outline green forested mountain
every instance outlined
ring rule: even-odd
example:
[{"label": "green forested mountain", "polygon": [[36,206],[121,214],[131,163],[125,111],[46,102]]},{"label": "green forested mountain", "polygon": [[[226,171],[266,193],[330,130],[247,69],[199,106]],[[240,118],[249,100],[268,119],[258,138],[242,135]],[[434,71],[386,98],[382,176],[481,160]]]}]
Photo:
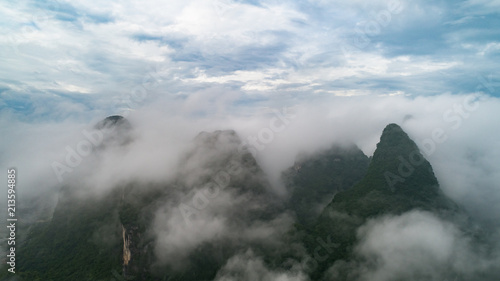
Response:
[{"label": "green forested mountain", "polygon": [[[420,152],[417,146],[397,124],[390,124],[384,129],[365,176],[362,180],[351,188],[337,194],[324,210],[311,230],[309,235],[313,237],[327,237],[336,245],[335,249],[325,260],[320,262],[318,269],[313,274],[313,279],[319,279],[324,271],[335,261],[348,259],[353,247],[356,243],[356,230],[369,219],[388,214],[398,215],[408,211],[417,209],[433,212],[437,214],[459,212],[459,207],[443,194],[430,164]],[[306,241],[310,249],[315,245],[314,240]]]},{"label": "green forested mountain", "polygon": [[[31,226],[27,237],[19,247],[18,280],[271,280],[292,276],[298,280],[331,280],[324,274],[335,262],[351,260],[354,246],[358,243],[357,229],[371,219],[390,214],[397,215],[413,210],[424,210],[442,217],[452,216],[463,211],[442,193],[430,164],[419,151],[417,146],[397,124],[390,124],[384,130],[371,160],[356,146],[333,146],[329,149],[298,158],[294,165],[283,172],[282,179],[290,195],[284,199],[274,193],[264,173],[253,156],[242,147],[242,143],[234,131],[218,131],[199,134],[179,162],[176,176],[163,183],[153,182],[125,182],[98,196],[82,196],[81,186],[76,182],[69,183],[61,189],[59,201],[50,221],[37,223]],[[125,147],[134,141],[130,124],[118,117],[111,117],[99,123],[96,129],[119,133],[106,138],[106,142],[94,152],[103,153],[111,147]],[[350,280],[348,271],[340,274],[336,280]]]},{"label": "green forested mountain", "polygon": [[[272,191],[266,177],[251,154],[240,148],[241,142],[234,131],[218,131],[211,133],[200,133],[179,164],[179,173],[177,177],[163,184],[131,182],[115,187],[105,195],[82,197],[81,186],[69,184],[61,189],[59,201],[51,221],[32,226],[29,237],[19,249],[18,277],[28,280],[107,280],[114,276],[130,280],[212,280],[218,271],[230,257],[242,249],[250,247],[256,252],[264,252],[264,245],[249,233],[232,233],[248,227],[267,227],[272,223],[281,220],[279,216],[284,210],[283,204]],[[182,219],[177,224],[188,235],[194,231],[202,238],[204,234],[197,230],[190,230],[191,225],[204,225],[207,219],[224,223],[219,225],[230,233],[221,233],[199,242],[193,241],[196,246],[183,256],[172,253],[164,259],[178,258],[184,265],[177,267],[171,265],[176,262],[162,263],[157,261],[159,240],[159,234],[170,229],[158,229],[165,211],[168,220]],[[115,116],[98,123],[97,129],[105,128],[113,133],[123,134],[107,136],[103,147],[99,147],[98,154],[107,147],[127,145],[132,139],[126,133],[130,128],[129,123]],[[163,245],[168,249],[177,245]],[[243,234],[251,237],[237,237]],[[112,126],[126,126],[116,128]]]},{"label": "green forested mountain", "polygon": [[353,188],[337,195],[323,212],[322,218],[326,218],[330,212],[343,212],[362,217],[369,217],[385,213],[400,213],[417,207],[427,210],[436,210],[451,209],[455,206],[442,192],[430,164],[420,152],[417,146],[397,124],[390,124],[384,130],[373,156],[365,177]]},{"label": "green forested mountain", "polygon": [[286,170],[283,174],[283,180],[290,194],[290,198],[288,201],[289,206],[296,214],[298,223],[310,226],[314,222],[314,218],[318,216],[324,208],[332,199],[335,193],[349,188],[364,177],[368,166],[369,159],[356,145],[351,145],[346,147],[340,146],[334,146],[327,150],[318,152],[312,155],[302,156],[295,162],[294,166]]}]

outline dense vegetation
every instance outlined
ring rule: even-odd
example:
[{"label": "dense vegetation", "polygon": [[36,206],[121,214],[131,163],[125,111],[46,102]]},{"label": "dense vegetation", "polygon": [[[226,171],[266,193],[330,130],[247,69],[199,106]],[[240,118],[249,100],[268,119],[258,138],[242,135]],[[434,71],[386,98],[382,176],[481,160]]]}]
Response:
[{"label": "dense vegetation", "polygon": [[[96,201],[84,201],[61,198],[52,220],[47,223],[40,223],[33,226],[25,243],[17,247],[19,251],[18,276],[28,280],[41,280],[45,281],[52,280],[108,280],[113,271],[121,272],[121,257],[122,249],[119,224],[117,226],[116,200]],[[98,233],[105,233],[106,237],[97,236]]]},{"label": "dense vegetation", "polygon": [[[320,262],[318,269],[312,275],[313,279],[319,279],[323,272],[337,260],[348,259],[356,240],[356,229],[369,219],[386,214],[398,214],[415,209],[427,210],[439,214],[458,211],[458,207],[440,191],[437,180],[429,163],[419,151],[417,146],[397,124],[390,124],[384,130],[365,177],[353,187],[337,194],[324,210],[313,228],[309,229],[309,237],[329,237],[332,243],[338,245],[326,260]],[[314,240],[305,242],[311,254],[316,244]],[[394,178],[400,179],[394,183]],[[406,164],[410,165],[402,168]]]},{"label": "dense vegetation", "polygon": [[[290,193],[288,201],[284,204],[269,191],[269,183],[251,154],[229,149],[203,165],[205,173],[198,176],[194,183],[187,183],[189,171],[167,184],[146,185],[142,183],[130,183],[116,188],[104,197],[83,199],[75,197],[73,192],[79,186],[65,187],[51,221],[33,225],[27,238],[19,248],[18,276],[23,280],[111,280],[118,277],[127,280],[212,280],[230,257],[249,249],[262,258],[268,269],[289,270],[295,264],[304,262],[304,255],[308,255],[310,263],[305,270],[312,280],[321,280],[326,269],[336,261],[349,259],[356,241],[356,229],[369,219],[386,214],[399,214],[414,209],[423,209],[439,214],[456,212],[459,208],[441,193],[431,166],[419,151],[416,145],[398,125],[390,124],[384,130],[371,161],[356,146],[344,147],[335,146],[328,150],[299,158],[294,165],[283,173],[283,180]],[[296,219],[294,227],[281,237],[281,247],[239,239],[214,238],[201,244],[188,255],[186,267],[181,270],[155,264],[154,237],[150,232],[156,210],[163,205],[179,204],[182,199],[179,194],[184,194],[192,187],[203,186],[230,163],[236,161],[242,171],[238,177],[232,177],[228,185],[229,192],[246,198],[246,203],[233,209],[231,214],[224,214],[228,224],[246,226],[256,223],[270,222],[281,214],[292,213]],[[210,133],[202,133],[195,141],[195,148],[187,154],[181,165],[189,168],[199,153],[212,155],[223,139],[238,143],[237,135],[231,131]],[[125,267],[123,255],[123,233],[130,241],[131,260]],[[324,248],[329,254],[323,259],[316,258],[319,240],[334,246],[334,250]]]},{"label": "dense vegetation", "polygon": [[290,194],[289,207],[296,213],[297,219],[300,224],[309,225],[315,221],[310,219],[317,217],[328,203],[331,201],[335,193],[349,188],[362,179],[366,172],[369,161],[368,157],[356,146],[352,145],[348,147],[335,146],[325,151],[320,152],[310,156],[304,156],[297,160],[294,165],[283,173],[283,180]]}]

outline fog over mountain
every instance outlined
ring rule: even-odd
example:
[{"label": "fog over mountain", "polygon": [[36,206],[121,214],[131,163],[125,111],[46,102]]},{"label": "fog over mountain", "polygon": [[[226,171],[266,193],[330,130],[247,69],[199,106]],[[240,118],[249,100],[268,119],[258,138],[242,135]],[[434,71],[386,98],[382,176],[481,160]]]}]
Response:
[{"label": "fog over mountain", "polygon": [[[498,153],[498,136],[494,129],[498,118],[495,113],[498,106],[497,98],[483,96],[476,99],[472,96],[445,96],[405,98],[377,98],[365,97],[345,99],[341,98],[328,99],[322,103],[311,102],[288,108],[289,113],[288,122],[280,132],[273,132],[272,141],[265,143],[259,140],[259,133],[266,137],[262,130],[270,127],[270,123],[277,115],[271,110],[264,109],[251,113],[234,113],[219,117],[183,117],[177,114],[182,108],[165,113],[161,111],[162,105],[153,106],[149,109],[131,113],[127,118],[134,127],[132,134],[136,135],[136,140],[124,148],[104,152],[96,166],[91,164],[93,156],[82,157],[83,164],[62,175],[64,181],[81,173],[90,167],[97,168],[100,172],[87,179],[92,189],[104,190],[120,181],[135,178],[150,181],[163,181],[176,174],[178,160],[196,135],[203,131],[213,131],[223,129],[234,129],[244,142],[256,137],[259,150],[254,149],[256,159],[269,177],[277,192],[283,194],[284,190],[278,180],[282,171],[293,164],[297,155],[302,152],[312,152],[327,148],[334,143],[355,143],[369,156],[373,154],[380,132],[387,123],[396,122],[401,124],[418,145],[433,166],[444,191],[455,200],[469,206],[470,210],[483,218],[495,221],[498,213],[485,209],[494,207],[497,174],[494,169]],[[2,166],[24,166],[24,191],[28,195],[49,190],[60,184],[52,166],[53,162],[65,164],[69,151],[76,151],[78,142],[88,139],[82,132],[89,131],[99,118],[86,122],[21,122],[2,117],[2,130],[12,136],[2,141]],[[469,101],[474,103],[474,110],[465,111],[463,117],[454,108]],[[275,107],[276,111],[282,111],[284,107]]]},{"label": "fog over mountain", "polygon": [[[58,235],[70,230],[83,214],[98,224],[88,226],[82,221],[82,229],[90,229],[89,245],[105,245],[110,256],[123,254],[120,223],[132,241],[141,243],[129,249],[134,258],[128,270],[138,278],[172,273],[182,280],[205,280],[207,275],[216,280],[395,280],[399,278],[417,280],[493,280],[499,272],[498,215],[496,202],[500,197],[497,188],[498,133],[493,130],[498,119],[494,113],[499,104],[496,98],[474,95],[418,98],[374,98],[334,99],[320,105],[315,103],[258,112],[251,116],[244,114],[214,118],[196,117],[188,119],[160,112],[156,107],[130,113],[124,121],[79,123],[36,123],[19,122],[6,125],[16,137],[5,143],[3,165],[15,166],[19,172],[19,213],[34,221],[55,219],[58,212],[72,222],[66,228],[58,222]],[[462,211],[452,218],[417,208],[406,212],[369,216],[366,222],[352,217],[347,220],[360,225],[355,232],[356,242],[348,248],[351,254],[336,259],[318,272],[314,250],[323,243],[330,246],[321,251],[329,257],[337,256],[337,241],[294,225],[299,214],[295,205],[286,206],[294,191],[283,177],[285,170],[305,176],[307,165],[323,165],[335,173],[334,165],[346,157],[325,153],[334,145],[343,150],[355,144],[368,156],[372,156],[383,128],[390,122],[397,122],[417,144],[423,156],[429,160],[443,194],[458,204]],[[210,261],[210,271],[189,277],[189,268],[202,268]],[[336,190],[319,202],[315,208],[324,208],[334,195]],[[461,104],[467,115],[451,112]],[[309,176],[311,193],[317,176]],[[86,152],[82,140],[86,140],[92,151]],[[332,174],[331,180],[340,180],[341,174]],[[345,228],[332,222],[333,229]],[[314,216],[309,215],[309,223],[314,224]],[[324,171],[318,166],[311,171]],[[115,268],[110,264],[108,274]]]}]

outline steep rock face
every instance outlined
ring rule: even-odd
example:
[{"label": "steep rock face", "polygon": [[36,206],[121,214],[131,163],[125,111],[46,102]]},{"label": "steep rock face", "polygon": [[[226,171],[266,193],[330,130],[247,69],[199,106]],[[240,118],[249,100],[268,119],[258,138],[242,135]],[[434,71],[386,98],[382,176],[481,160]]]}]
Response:
[{"label": "steep rock face", "polygon": [[283,180],[290,193],[289,208],[295,212],[299,223],[306,225],[310,225],[314,223],[319,215],[337,192],[348,189],[360,180],[366,173],[369,162],[369,158],[355,145],[348,146],[334,146],[327,150],[316,153],[312,155],[303,156],[296,160],[294,166],[286,170],[282,175]]},{"label": "steep rock face", "polygon": [[430,164],[420,152],[417,146],[397,124],[389,124],[384,130],[377,146],[365,177],[351,190],[339,194],[334,198],[325,212],[331,210],[343,212],[363,217],[368,217],[386,213],[400,213],[417,207],[427,210],[434,210],[454,208],[455,206],[442,192]]},{"label": "steep rock face", "polygon": [[[117,187],[104,196],[96,196],[87,194],[79,184],[71,176],[60,189],[57,205],[49,222],[33,225],[28,234],[28,238],[21,248],[20,254],[23,258],[19,265],[20,272],[18,276],[27,280],[100,280],[121,274],[124,262],[122,257],[131,257],[131,253],[124,253],[125,248],[129,248],[133,251],[132,245],[125,247],[122,236],[126,235],[124,226],[120,220],[119,211],[123,202],[123,193],[124,187]],[[132,141],[131,133],[132,128],[129,122],[121,116],[111,116],[96,124],[91,132],[94,140],[95,149],[89,158],[97,159],[99,154],[106,149],[118,148]],[[129,239],[129,244],[134,242]]]},{"label": "steep rock face", "polygon": [[[131,259],[130,242],[131,242],[130,235],[126,232],[128,232],[126,228],[122,225],[122,229],[123,245],[123,266],[126,267],[128,266]],[[125,267],[124,269],[124,273],[126,271]]]},{"label": "steep rock face", "polygon": [[[398,214],[415,209],[430,211],[436,214],[455,213],[459,208],[442,193],[430,164],[420,152],[417,146],[397,124],[389,124],[383,132],[365,176],[362,180],[350,189],[338,193],[324,210],[315,226],[311,236],[327,237],[330,244],[335,245],[335,249],[325,260],[320,262],[316,272],[311,276],[319,280],[323,271],[335,261],[348,258],[356,241],[356,229],[369,219],[386,214]],[[314,244],[305,240],[312,249]]]},{"label": "steep rock face", "polygon": [[[264,248],[263,241],[272,237],[274,230],[270,229],[287,220],[280,217],[283,207],[278,198],[273,192],[268,180],[252,155],[243,149],[240,139],[233,130],[209,132],[202,132],[194,140],[191,147],[179,164],[179,175],[172,184],[176,192],[167,192],[157,202],[161,207],[154,214],[153,223],[150,231],[155,237],[154,245],[157,262],[153,269],[157,277],[188,280],[212,280],[228,259],[241,250],[251,247],[257,251]],[[173,243],[179,239],[196,236],[190,243]],[[262,229],[266,231],[265,237],[261,235]]]},{"label": "steep rock face", "polygon": [[[246,253],[261,257],[267,267],[286,270],[303,261],[304,253],[308,252],[317,265],[308,271],[312,280],[320,280],[327,268],[340,259],[348,259],[356,242],[356,229],[369,219],[386,214],[398,214],[414,209],[422,209],[438,214],[455,212],[459,208],[442,194],[430,165],[420,153],[414,142],[395,123],[386,126],[371,162],[357,147],[341,148],[337,147],[298,160],[283,176],[291,192],[291,202],[287,205],[274,194],[265,175],[252,155],[243,149],[239,138],[234,131],[217,131],[210,133],[199,133],[178,164],[177,176],[168,182],[160,183],[127,182],[117,186],[106,195],[99,198],[80,198],[78,182],[62,189],[57,207],[50,222],[38,225],[32,229],[26,243],[20,247],[19,277],[25,280],[137,280],[213,280],[229,261]],[[127,148],[126,142],[106,142],[100,149]],[[111,129],[123,120],[117,117],[108,119],[100,128]],[[293,210],[301,222],[294,231],[291,226],[294,222],[288,211]],[[329,255],[317,258],[319,244]],[[325,206],[327,200],[331,200],[318,217],[315,206]]]},{"label": "steep rock face", "polygon": [[[274,226],[280,227],[289,221],[280,217],[283,206],[274,194],[264,174],[251,154],[241,149],[241,141],[234,131],[217,131],[212,133],[202,133],[194,139],[192,145],[180,162],[178,176],[169,182],[150,184],[131,182],[117,186],[104,197],[79,197],[82,192],[81,187],[74,183],[63,188],[51,222],[33,228],[21,254],[23,258],[19,268],[19,276],[25,280],[108,280],[113,277],[128,280],[167,280],[172,277],[181,280],[212,280],[228,259],[243,249],[251,247],[257,251],[271,247],[263,244]],[[105,138],[100,150],[120,148],[132,139],[127,137],[130,131],[129,122],[117,116],[103,120],[95,128],[106,131],[111,138]],[[189,245],[180,247],[168,239],[178,236],[181,240],[185,237],[199,236],[190,240]],[[218,223],[212,236],[204,235],[205,224]]]}]

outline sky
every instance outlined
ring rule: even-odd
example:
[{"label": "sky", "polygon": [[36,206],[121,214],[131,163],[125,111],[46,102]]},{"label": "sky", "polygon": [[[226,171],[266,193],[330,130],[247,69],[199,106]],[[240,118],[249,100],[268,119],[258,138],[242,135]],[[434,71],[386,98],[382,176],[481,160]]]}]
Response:
[{"label": "sky", "polygon": [[[411,97],[482,92],[492,96],[499,96],[500,74],[497,65],[500,49],[500,31],[495,27],[500,25],[500,2],[479,0],[459,1],[409,1],[399,0],[365,1],[242,1],[217,0],[209,1],[109,1],[105,3],[90,1],[3,1],[0,6],[0,109],[23,121],[68,120],[86,121],[125,110],[136,110],[161,101],[166,103],[185,102],[185,113],[193,116],[247,112],[259,107],[294,104],[309,100],[331,97],[400,95]],[[226,100],[224,110],[198,104],[211,103],[213,98],[205,92],[225,92],[216,98]]]}]

